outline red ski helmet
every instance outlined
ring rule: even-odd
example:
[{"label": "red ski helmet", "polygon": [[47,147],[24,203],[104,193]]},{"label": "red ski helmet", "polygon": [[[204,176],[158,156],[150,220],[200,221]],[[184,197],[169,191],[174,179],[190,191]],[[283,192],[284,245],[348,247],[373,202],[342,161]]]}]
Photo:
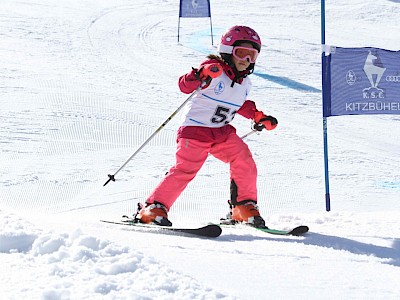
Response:
[{"label": "red ski helmet", "polygon": [[260,52],[261,48],[261,41],[259,36],[256,31],[249,27],[245,26],[236,25],[227,30],[222,36],[220,43],[218,46],[218,53],[232,54],[233,47],[243,42],[247,42],[252,44],[254,48]]}]

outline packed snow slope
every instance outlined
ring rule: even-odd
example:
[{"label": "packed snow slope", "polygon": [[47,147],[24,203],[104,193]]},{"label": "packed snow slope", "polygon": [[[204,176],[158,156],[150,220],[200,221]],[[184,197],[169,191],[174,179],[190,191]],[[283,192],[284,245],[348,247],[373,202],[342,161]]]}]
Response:
[{"label": "packed snow slope", "polygon": [[[214,46],[211,42],[209,18],[181,19],[179,44],[177,40],[179,1],[76,0],[2,0],[0,4],[0,120],[0,260],[2,268],[0,294],[6,299],[400,299],[400,117],[383,115],[328,118],[329,165],[332,212],[325,212],[325,197],[322,130],[320,2],[308,0],[232,1],[211,1]],[[163,234],[100,223],[100,219],[118,220],[124,214],[132,214],[174,163],[175,133],[180,123],[179,113],[116,176],[116,182],[103,185],[167,118],[188,97],[180,92],[177,85],[179,76],[198,66],[208,53],[216,53],[216,45],[223,31],[236,23],[253,27],[261,36],[263,45],[252,80],[253,88],[249,96],[261,110],[276,117],[280,123],[275,131],[251,135],[245,139],[252,151],[259,170],[259,203],[261,212],[270,227],[286,229],[305,224],[311,228],[305,237],[276,237],[245,227],[225,228],[218,239],[197,238],[173,234]],[[399,51],[400,1],[378,0],[326,1],[326,44],[347,47],[369,46]],[[228,212],[229,184],[229,167],[211,157],[171,210],[169,216],[175,226],[196,226],[217,221]],[[233,123],[240,135],[248,134],[251,123],[237,115]]]}]

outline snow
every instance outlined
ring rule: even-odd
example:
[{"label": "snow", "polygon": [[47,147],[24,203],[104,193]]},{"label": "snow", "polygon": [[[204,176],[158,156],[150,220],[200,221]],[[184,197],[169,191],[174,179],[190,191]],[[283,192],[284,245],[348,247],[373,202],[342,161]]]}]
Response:
[{"label": "snow", "polygon": [[[0,104],[0,166],[0,293],[3,299],[390,299],[399,299],[400,267],[400,117],[395,115],[353,116],[328,118],[328,133],[332,212],[325,211],[320,64],[320,1],[298,1],[280,0],[244,2],[220,0],[211,3],[215,45],[224,30],[235,24],[249,25],[259,32],[264,45],[257,63],[251,96],[259,108],[277,117],[280,125],[276,130],[246,137],[258,166],[260,210],[270,227],[286,229],[305,224],[311,228],[305,237],[282,237],[269,235],[245,227],[225,228],[218,239],[197,238],[174,234],[162,234],[101,223],[100,219],[118,220],[122,214],[132,214],[174,162],[175,133],[180,121],[179,113],[116,176],[117,181],[104,186],[108,174],[113,174],[186,98],[177,87],[177,78],[199,64],[206,54],[216,51],[209,38],[209,19],[181,19],[180,43],[177,42],[178,1],[37,0],[31,1],[2,0],[0,6]],[[326,44],[347,47],[371,46],[399,50],[400,2],[387,0],[337,1],[326,2]],[[216,221],[228,211],[229,167],[210,157],[195,179],[174,205],[169,215],[175,226],[196,226]],[[237,116],[233,123],[241,136],[250,131],[249,121]]]}]

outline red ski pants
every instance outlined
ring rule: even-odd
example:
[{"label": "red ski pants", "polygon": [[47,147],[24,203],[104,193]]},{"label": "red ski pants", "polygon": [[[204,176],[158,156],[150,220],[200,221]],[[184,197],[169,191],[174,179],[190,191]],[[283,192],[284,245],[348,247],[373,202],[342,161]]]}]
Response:
[{"label": "red ski pants", "polygon": [[230,163],[230,177],[235,183],[237,187],[237,201],[248,200],[252,200],[257,201],[257,189],[256,185],[257,177],[257,169],[251,153],[248,147],[236,133],[228,134],[226,140],[218,143],[212,142],[204,142],[193,139],[181,138],[178,141],[176,156],[176,163],[147,199],[147,203],[159,202],[163,204],[169,209],[186,187],[189,182],[194,178],[206,160],[208,155],[211,154],[218,159],[226,163]]}]

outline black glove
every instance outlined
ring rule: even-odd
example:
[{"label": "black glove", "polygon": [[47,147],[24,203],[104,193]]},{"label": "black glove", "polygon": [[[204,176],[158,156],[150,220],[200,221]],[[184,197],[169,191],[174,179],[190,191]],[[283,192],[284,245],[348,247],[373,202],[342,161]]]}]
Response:
[{"label": "black glove", "polygon": [[263,124],[259,123],[253,123],[252,126],[252,130],[257,131],[262,131],[265,127]]},{"label": "black glove", "polygon": [[256,122],[254,126],[253,124],[253,129],[259,131],[260,131],[264,128],[266,128],[268,130],[272,130],[276,128],[278,124],[278,120],[274,117],[265,115],[263,112],[259,111],[258,110],[255,114],[254,122],[255,121]]}]

